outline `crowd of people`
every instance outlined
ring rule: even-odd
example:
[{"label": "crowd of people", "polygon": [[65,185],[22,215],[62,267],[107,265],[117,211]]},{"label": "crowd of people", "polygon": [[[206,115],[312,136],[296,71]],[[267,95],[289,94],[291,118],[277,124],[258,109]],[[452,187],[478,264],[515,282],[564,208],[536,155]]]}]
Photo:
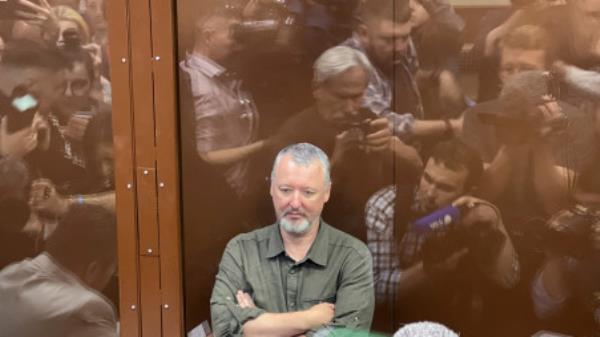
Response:
[{"label": "crowd of people", "polygon": [[[411,322],[427,320],[445,324],[462,336],[530,336],[542,330],[577,336],[597,336],[600,332],[599,270],[600,254],[600,162],[598,136],[600,127],[600,0],[516,1],[503,8],[488,10],[477,27],[460,17],[449,2],[442,0],[284,1],[218,1],[194,18],[192,44],[180,58],[180,111],[182,122],[184,232],[187,324],[194,325],[205,319],[209,302],[216,336],[259,335],[322,335],[342,326],[390,333]],[[319,162],[326,172],[325,187],[313,186],[308,173],[297,173],[292,183],[275,174],[288,161],[309,171]],[[347,281],[363,268],[362,245],[329,234],[330,225],[364,242],[372,256],[373,280]],[[316,145],[329,159],[327,166],[303,146]],[[320,251],[324,239],[332,246],[327,259]],[[342,248],[353,247],[359,256],[349,259]],[[339,271],[326,262],[339,258],[343,256]],[[314,245],[314,250],[302,250],[305,240]],[[356,294],[348,296],[347,285],[353,284]],[[296,324],[284,325],[284,317],[293,318]],[[211,298],[204,287],[215,284]],[[322,284],[326,276],[338,285]]]},{"label": "crowd of people", "polygon": [[116,252],[116,233],[112,123],[110,79],[107,51],[107,27],[104,0],[17,0],[0,2],[0,301],[0,336],[118,336]]},{"label": "crowd of people", "polygon": [[[467,24],[447,0],[210,0],[194,13],[187,51],[179,55],[179,112],[181,123],[184,270],[187,328],[192,328],[211,314],[215,336],[318,336],[351,334],[343,328],[392,333],[407,324],[424,320],[442,323],[462,336],[529,336],[542,330],[577,336],[600,336],[600,48],[600,0],[514,0],[509,6],[489,10],[477,27]],[[15,0],[0,2],[0,301],[0,336],[79,335],[118,336],[115,239],[112,115],[105,0]]]}]

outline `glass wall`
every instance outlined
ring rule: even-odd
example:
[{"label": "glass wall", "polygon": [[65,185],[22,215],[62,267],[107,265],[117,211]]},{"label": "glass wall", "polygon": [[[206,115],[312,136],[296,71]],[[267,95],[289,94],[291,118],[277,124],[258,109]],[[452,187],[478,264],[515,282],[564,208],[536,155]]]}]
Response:
[{"label": "glass wall", "polygon": [[4,1],[0,5],[0,216],[0,336],[28,336],[78,334],[86,335],[93,331],[106,336],[118,336],[118,288],[111,95],[111,84],[107,34],[106,5],[104,0],[67,0],[31,1]]},{"label": "glass wall", "polygon": [[[332,1],[270,0],[193,1],[179,0],[177,6],[179,100],[182,164],[183,253],[186,332],[211,319],[211,293],[218,273],[224,278],[236,273],[220,260],[230,259],[237,246],[225,247],[233,237],[276,223],[271,171],[276,154],[289,144],[309,142],[324,150],[331,162],[331,193],[321,215],[326,223],[362,241],[372,257],[374,308],[371,330],[390,335],[407,323],[427,320],[442,323],[463,336],[530,336],[542,330],[575,335],[598,333],[598,267],[598,214],[600,197],[597,142],[600,88],[582,85],[583,78],[598,81],[598,72],[569,73],[600,66],[598,49],[581,46],[598,46],[598,36],[578,23],[590,19],[592,5],[528,2],[498,8],[499,2],[475,6],[477,17],[465,7],[457,13],[446,1]],[[292,293],[289,276],[281,274],[281,281],[241,274],[239,289],[230,289],[231,314],[244,305],[235,291],[245,290],[260,308],[259,292],[282,298]],[[300,303],[287,298],[277,311],[307,310],[322,302],[336,303],[336,315],[344,300],[333,294]],[[228,326],[233,332],[254,315],[232,318]],[[253,257],[240,252],[242,263],[250,263]],[[301,216],[313,210],[301,204]],[[576,75],[584,76],[581,81],[569,81]],[[246,266],[236,265],[247,273],[253,272]],[[560,21],[558,13],[569,13]]]}]

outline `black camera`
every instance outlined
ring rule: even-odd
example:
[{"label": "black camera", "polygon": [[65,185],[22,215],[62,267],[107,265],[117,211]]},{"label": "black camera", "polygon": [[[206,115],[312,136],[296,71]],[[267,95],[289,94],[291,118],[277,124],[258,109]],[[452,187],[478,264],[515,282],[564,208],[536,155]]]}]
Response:
[{"label": "black camera", "polygon": [[467,227],[457,225],[461,214],[468,212],[468,208],[450,206],[438,210],[414,221],[413,228],[421,232],[425,231],[427,235],[423,245],[423,259],[424,267],[429,270],[442,263],[453,254],[464,248],[468,248],[473,260],[479,265],[487,265],[494,260],[498,253],[501,249],[506,239],[505,235],[497,228],[493,222],[476,222]]},{"label": "black camera", "polygon": [[[239,23],[233,26],[233,38],[248,50],[265,52],[273,49],[290,48],[295,41],[297,29],[297,21],[295,15],[289,8],[286,0],[260,0],[257,9],[252,17],[246,17]],[[238,1],[226,4],[225,9],[238,13],[243,10],[244,3]]]},{"label": "black camera", "polygon": [[370,134],[373,130],[371,129],[370,122],[373,120],[378,118],[378,116],[368,108],[364,107],[359,109],[358,113],[349,118],[344,124],[343,122],[342,129],[345,130],[358,129],[362,131],[365,135]]},{"label": "black camera", "polygon": [[593,250],[591,239],[592,229],[600,225],[600,210],[596,210],[580,205],[576,205],[568,209],[560,211],[553,216],[548,222],[542,237],[545,247],[549,250],[559,254],[576,258],[581,258],[589,255]]},{"label": "black camera", "polygon": [[81,47],[82,43],[81,42],[81,38],[79,32],[76,28],[68,28],[63,31],[62,36],[62,44],[58,47],[68,50],[72,51],[77,50]]}]

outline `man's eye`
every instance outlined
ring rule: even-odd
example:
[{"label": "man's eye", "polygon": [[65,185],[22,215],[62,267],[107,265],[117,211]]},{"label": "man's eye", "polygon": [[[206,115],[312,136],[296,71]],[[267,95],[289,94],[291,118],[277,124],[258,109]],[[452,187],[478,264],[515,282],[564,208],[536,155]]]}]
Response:
[{"label": "man's eye", "polygon": [[453,192],[454,190],[454,188],[452,186],[444,185],[443,184],[438,186],[439,189],[445,192]]},{"label": "man's eye", "polygon": [[305,190],[304,193],[305,196],[312,196],[317,192],[310,190]]},{"label": "man's eye", "polygon": [[281,192],[285,194],[287,194],[291,192],[293,190],[290,188],[283,187],[279,189],[280,191]]}]

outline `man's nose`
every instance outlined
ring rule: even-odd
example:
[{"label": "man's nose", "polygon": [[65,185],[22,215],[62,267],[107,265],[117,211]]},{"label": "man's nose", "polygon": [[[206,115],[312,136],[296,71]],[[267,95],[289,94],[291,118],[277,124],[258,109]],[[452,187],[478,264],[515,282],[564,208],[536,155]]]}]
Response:
[{"label": "man's nose", "polygon": [[72,97],[73,95],[72,88],[71,90],[71,86],[72,85],[68,84],[65,90],[64,95],[64,96],[68,97]]},{"label": "man's nose", "polygon": [[101,171],[104,176],[108,178],[111,178],[113,174],[113,169],[111,164],[109,163],[102,163],[101,166]]},{"label": "man's nose", "polygon": [[427,198],[433,198],[435,197],[437,193],[437,188],[436,190],[435,186],[431,186],[426,189],[425,194]]},{"label": "man's nose", "polygon": [[396,57],[403,56],[406,52],[408,48],[408,42],[406,41],[396,41],[394,45],[394,52]]},{"label": "man's nose", "polygon": [[361,101],[362,100],[358,99],[351,98],[346,100],[345,105],[345,110],[347,115],[353,117],[357,116],[359,114],[359,110],[361,106]]},{"label": "man's nose", "polygon": [[297,191],[293,193],[293,194],[290,201],[290,206],[295,209],[296,209],[300,208],[302,204],[301,199],[300,193],[301,192]]}]

